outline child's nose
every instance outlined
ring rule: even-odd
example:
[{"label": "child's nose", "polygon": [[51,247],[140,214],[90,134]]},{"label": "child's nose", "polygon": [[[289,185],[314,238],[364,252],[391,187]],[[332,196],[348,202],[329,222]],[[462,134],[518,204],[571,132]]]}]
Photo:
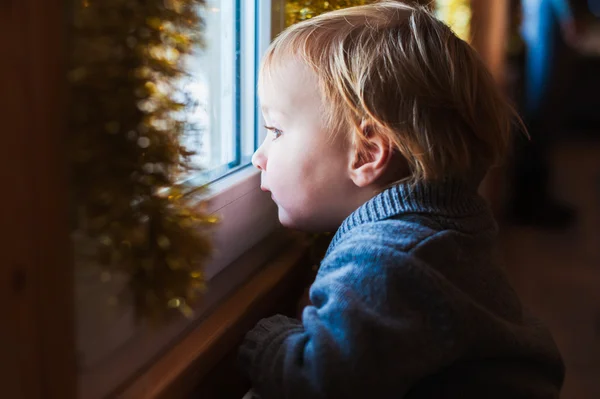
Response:
[{"label": "child's nose", "polygon": [[265,152],[264,145],[263,143],[256,151],[253,155],[252,158],[252,164],[257,168],[262,171],[266,171],[266,166],[267,158]]}]

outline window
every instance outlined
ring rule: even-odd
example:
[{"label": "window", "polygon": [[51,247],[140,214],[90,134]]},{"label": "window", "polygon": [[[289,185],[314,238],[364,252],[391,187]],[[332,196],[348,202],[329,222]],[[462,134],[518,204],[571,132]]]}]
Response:
[{"label": "window", "polygon": [[[201,318],[203,313],[241,282],[234,279],[224,284],[215,277],[230,264],[279,226],[275,206],[268,195],[260,191],[260,174],[250,163],[251,155],[266,134],[256,100],[256,78],[258,61],[271,40],[271,1],[259,0],[207,0],[205,9],[200,9],[205,21],[205,47],[189,58],[190,77],[182,82],[198,105],[188,117],[197,126],[189,131],[185,144],[198,154],[191,159],[202,170],[185,177],[186,183],[193,187],[208,184],[206,193],[200,200],[208,202],[208,211],[217,214],[221,221],[213,233],[214,257],[205,268],[210,290],[197,312],[195,322],[182,319],[160,328],[136,324],[133,309],[122,306],[107,306],[110,300],[127,288],[127,282],[116,277],[103,281],[101,270],[90,267],[76,267],[75,285],[80,397],[104,397],[172,344]],[[251,267],[244,266],[235,278],[239,280],[252,273]],[[261,261],[257,258],[252,261],[258,265]]]},{"label": "window", "polygon": [[188,61],[188,69],[192,74],[184,84],[186,90],[197,104],[194,110],[187,116],[194,128],[188,132],[186,146],[197,153],[192,159],[193,164],[202,170],[190,177],[190,184],[194,186],[213,181],[248,165],[257,146],[257,107],[255,91],[258,40],[255,21],[258,3],[239,0],[208,0],[205,7],[199,8],[206,28],[204,34],[205,47],[197,50]]},{"label": "window", "polygon": [[251,164],[251,156],[267,133],[259,110],[256,91],[257,75],[260,58],[270,42],[272,35],[271,22],[273,11],[271,1],[219,0],[208,0],[204,15],[206,23],[206,47],[193,59],[198,67],[190,70],[197,73],[195,82],[205,82],[203,87],[192,82],[192,94],[202,104],[194,116],[205,129],[190,137],[199,152],[195,160],[204,170],[189,179],[189,184],[194,187],[210,182],[208,196],[209,210],[218,215],[221,221],[213,236],[215,254],[205,270],[208,279],[212,278],[238,257],[263,238],[278,225],[276,208],[269,197],[260,191],[260,174]]}]

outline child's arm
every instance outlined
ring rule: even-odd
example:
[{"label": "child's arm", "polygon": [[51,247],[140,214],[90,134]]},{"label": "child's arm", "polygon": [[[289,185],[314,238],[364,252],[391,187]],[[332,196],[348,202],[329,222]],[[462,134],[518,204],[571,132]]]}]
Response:
[{"label": "child's arm", "polygon": [[[357,251],[356,245],[350,255],[331,256],[321,267],[329,270],[312,285],[310,298],[313,304],[305,308],[302,322],[282,316],[277,316],[261,321],[248,335],[241,349],[241,360],[262,399],[279,398],[341,398],[402,397],[414,382],[440,367],[449,360],[460,345],[453,331],[456,320],[450,304],[445,302],[437,275],[428,275],[429,269],[408,255],[387,249]],[[441,325],[447,325],[447,331],[440,330]]]}]

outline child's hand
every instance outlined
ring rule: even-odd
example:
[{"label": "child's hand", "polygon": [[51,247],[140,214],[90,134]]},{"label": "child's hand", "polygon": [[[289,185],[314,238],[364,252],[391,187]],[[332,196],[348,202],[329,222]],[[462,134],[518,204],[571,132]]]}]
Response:
[{"label": "child's hand", "polygon": [[302,321],[302,314],[305,307],[311,305],[311,303],[309,297],[309,291],[310,287],[307,287],[298,302],[297,307],[297,318]]}]

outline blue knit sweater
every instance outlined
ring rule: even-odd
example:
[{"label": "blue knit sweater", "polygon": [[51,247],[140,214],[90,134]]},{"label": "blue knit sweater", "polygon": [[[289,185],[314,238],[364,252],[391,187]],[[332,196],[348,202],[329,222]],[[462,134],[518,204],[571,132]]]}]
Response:
[{"label": "blue knit sweater", "polygon": [[549,332],[525,312],[494,255],[497,226],[486,204],[473,187],[459,182],[444,182],[394,186],[371,199],[347,218],[335,234],[310,291],[311,306],[305,307],[301,321],[279,315],[263,320],[248,333],[240,350],[241,363],[252,381],[256,392],[264,399],[287,398],[350,398],[539,399],[557,398],[563,379],[563,365]]}]

